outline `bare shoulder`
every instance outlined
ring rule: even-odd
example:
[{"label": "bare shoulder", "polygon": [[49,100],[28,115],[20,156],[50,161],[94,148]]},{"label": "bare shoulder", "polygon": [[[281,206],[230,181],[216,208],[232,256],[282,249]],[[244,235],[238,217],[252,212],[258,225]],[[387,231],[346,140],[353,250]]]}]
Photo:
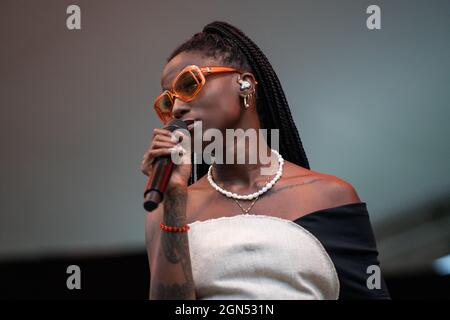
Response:
[{"label": "bare shoulder", "polygon": [[355,189],[351,183],[343,179],[330,174],[320,173],[323,177],[323,181],[322,186],[324,194],[332,203],[336,203],[336,206],[341,205],[353,203],[357,203],[361,202],[361,201]]},{"label": "bare shoulder", "polygon": [[322,203],[322,206],[331,207],[341,206],[346,204],[357,203],[361,202],[361,201],[355,189],[351,183],[334,175],[328,174],[304,168],[295,164],[290,163],[290,175],[299,178],[303,177],[315,182],[312,191],[317,199]]}]

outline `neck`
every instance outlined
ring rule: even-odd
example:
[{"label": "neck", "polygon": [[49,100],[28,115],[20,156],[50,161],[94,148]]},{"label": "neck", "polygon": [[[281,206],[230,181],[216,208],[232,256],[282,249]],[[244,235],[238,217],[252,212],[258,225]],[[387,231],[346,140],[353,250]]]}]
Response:
[{"label": "neck", "polygon": [[[241,193],[249,193],[248,191],[259,188],[265,184],[267,180],[273,178],[278,169],[278,159],[276,154],[272,152],[264,138],[259,133],[260,125],[256,112],[246,112],[240,121],[234,127],[234,129],[241,129],[245,131],[249,129],[256,130],[256,144],[255,141],[246,144],[248,138],[242,139],[238,139],[236,144],[233,136],[233,143],[228,143],[226,132],[223,132],[224,135],[223,164],[213,164],[212,173],[213,180],[220,186],[232,192]],[[233,160],[227,163],[227,153],[231,154]],[[237,155],[241,158],[245,154],[244,161],[237,161]]]},{"label": "neck", "polygon": [[[278,160],[276,154],[272,152],[270,147],[265,142],[258,148],[251,148],[247,146],[241,149],[239,145],[234,145],[232,152],[234,161],[228,165],[225,160],[225,164],[213,164],[212,175],[215,182],[230,191],[238,193],[247,193],[246,191],[263,184],[275,174],[278,168]],[[243,156],[245,153],[245,163],[237,163],[237,149]],[[256,161],[249,164],[250,154],[256,153]],[[224,161],[226,158],[226,152],[224,152]],[[252,149],[257,149],[256,152]]]}]

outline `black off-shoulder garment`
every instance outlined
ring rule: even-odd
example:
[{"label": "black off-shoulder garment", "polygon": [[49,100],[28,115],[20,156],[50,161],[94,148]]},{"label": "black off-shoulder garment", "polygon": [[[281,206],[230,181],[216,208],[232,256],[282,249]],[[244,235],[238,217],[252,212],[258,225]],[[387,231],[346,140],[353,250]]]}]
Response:
[{"label": "black off-shoulder garment", "polygon": [[340,290],[339,299],[390,299],[389,293],[383,277],[380,273],[380,288],[369,289],[367,285],[367,279],[374,271],[367,271],[367,267],[375,265],[379,267],[378,253],[375,239],[370,221],[366,202],[360,202],[317,211],[302,217],[294,221],[294,222],[312,233],[322,244],[332,260],[337,272],[340,284]]}]

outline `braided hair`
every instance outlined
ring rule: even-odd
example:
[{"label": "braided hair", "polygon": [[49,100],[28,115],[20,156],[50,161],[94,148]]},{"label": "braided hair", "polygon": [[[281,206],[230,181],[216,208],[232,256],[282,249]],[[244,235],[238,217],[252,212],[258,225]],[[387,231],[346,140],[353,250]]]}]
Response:
[{"label": "braided hair", "polygon": [[[262,129],[267,129],[267,145],[271,143],[270,129],[279,129],[279,153],[287,160],[305,168],[310,169],[308,160],[295,124],[292,118],[289,106],[279,80],[267,58],[257,45],[239,29],[225,22],[216,21],[206,25],[201,32],[196,33],[188,40],[175,49],[167,59],[167,63],[181,52],[189,52],[198,51],[206,56],[219,59],[227,66],[236,68],[253,73],[258,83],[256,94],[257,99],[256,108]],[[207,173],[208,167],[205,163],[193,165],[193,171],[188,185],[193,183]]]}]

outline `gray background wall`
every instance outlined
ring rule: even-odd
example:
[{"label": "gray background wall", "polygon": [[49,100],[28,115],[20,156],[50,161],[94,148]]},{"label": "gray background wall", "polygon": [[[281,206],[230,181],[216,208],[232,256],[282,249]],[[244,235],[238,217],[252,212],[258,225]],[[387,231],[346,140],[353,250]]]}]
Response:
[{"label": "gray background wall", "polygon": [[[0,65],[1,143],[0,258],[94,251],[119,251],[144,247],[144,229],[145,213],[142,206],[142,193],[147,178],[140,173],[140,162],[155,126],[160,127],[151,107],[154,96],[160,92],[159,78],[167,55],[178,45],[211,21],[224,20],[237,26],[256,42],[269,58],[283,85],[313,170],[332,174],[351,182],[368,206],[375,230],[398,213],[448,195],[450,188],[449,164],[450,68],[450,1],[194,1],[3,1],[0,5]],[[77,3],[82,9],[82,31],[69,31],[66,27],[66,6]],[[381,30],[371,31],[366,28],[366,7],[374,3],[382,7]]]}]

